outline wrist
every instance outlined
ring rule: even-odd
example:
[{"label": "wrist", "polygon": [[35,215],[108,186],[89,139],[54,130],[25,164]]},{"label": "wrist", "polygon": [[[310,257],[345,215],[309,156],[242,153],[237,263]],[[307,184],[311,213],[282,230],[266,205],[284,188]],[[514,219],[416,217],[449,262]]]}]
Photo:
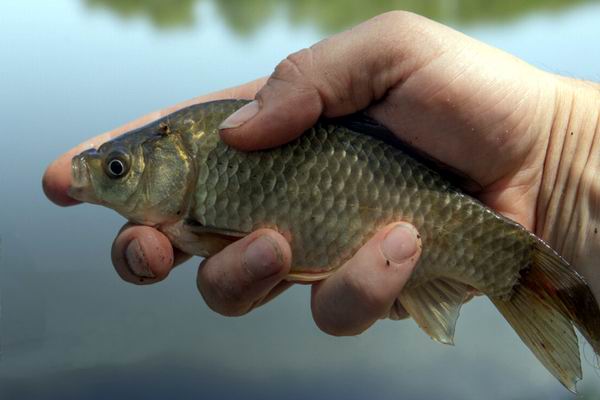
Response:
[{"label": "wrist", "polygon": [[596,296],[600,298],[600,268],[594,267],[600,254],[600,84],[559,77],[556,82],[556,94],[552,127],[550,131],[537,206],[536,225],[536,232],[570,262],[592,285]]}]

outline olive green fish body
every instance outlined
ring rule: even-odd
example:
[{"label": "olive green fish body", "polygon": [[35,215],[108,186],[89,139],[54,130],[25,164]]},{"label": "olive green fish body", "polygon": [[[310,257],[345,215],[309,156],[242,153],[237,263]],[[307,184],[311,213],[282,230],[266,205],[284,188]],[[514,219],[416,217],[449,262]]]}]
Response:
[{"label": "olive green fish body", "polygon": [[491,296],[508,295],[518,278],[520,270],[527,266],[532,246],[530,234],[520,226],[507,220],[450,185],[444,178],[395,147],[366,135],[326,122],[319,123],[296,141],[272,150],[244,153],[231,149],[219,139],[217,129],[220,122],[239,107],[239,103],[221,102],[199,109],[192,109],[180,116],[182,120],[198,121],[192,130],[202,144],[194,149],[197,178],[189,217],[205,226],[248,233],[260,227],[272,227],[290,236],[294,256],[292,272],[305,274],[325,272],[339,267],[348,259],[380,228],[395,221],[407,221],[417,226],[424,244],[420,261],[409,285],[416,285],[440,277],[455,279]]},{"label": "olive green fish body", "polygon": [[390,312],[392,319],[398,303],[434,340],[452,344],[455,324],[462,304],[476,293],[487,295],[543,365],[571,391],[582,375],[575,326],[589,342],[596,352],[600,354],[600,309],[587,283],[549,246],[518,224],[502,216],[460,190],[445,176],[408,149],[393,145],[373,134],[368,124],[350,124],[341,120],[322,120],[298,139],[275,149],[244,153],[227,146],[219,139],[218,126],[229,115],[243,105],[244,101],[224,100],[189,107],[73,158],[73,198],[111,207],[133,222],[155,226],[166,234],[175,246],[191,254],[210,256],[238,238],[262,227],[277,229],[291,242],[293,263],[289,279],[295,281],[314,281],[325,278],[352,256],[377,230],[390,223],[403,220],[412,223],[420,232],[423,248],[415,270]]}]

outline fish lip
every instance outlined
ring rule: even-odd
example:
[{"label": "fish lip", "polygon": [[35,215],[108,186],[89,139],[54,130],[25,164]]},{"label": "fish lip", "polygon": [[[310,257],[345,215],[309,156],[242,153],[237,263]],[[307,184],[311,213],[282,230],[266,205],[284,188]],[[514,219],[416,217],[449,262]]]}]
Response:
[{"label": "fish lip", "polygon": [[68,195],[76,200],[86,202],[93,202],[94,197],[90,178],[88,165],[84,156],[81,154],[74,157],[71,162],[71,172],[72,182],[68,190]]}]

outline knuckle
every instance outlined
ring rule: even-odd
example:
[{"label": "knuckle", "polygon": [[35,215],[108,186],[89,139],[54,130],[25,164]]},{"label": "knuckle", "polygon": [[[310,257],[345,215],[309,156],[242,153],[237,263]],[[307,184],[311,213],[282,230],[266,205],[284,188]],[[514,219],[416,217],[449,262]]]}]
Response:
[{"label": "knuckle", "polygon": [[319,74],[314,71],[314,51],[310,48],[306,48],[289,55],[277,65],[265,85],[257,94],[257,98],[262,99],[276,95],[280,96],[282,92],[304,100],[303,103],[310,106],[313,113],[320,113],[323,101],[319,81]]},{"label": "knuckle", "polygon": [[275,83],[285,83],[293,85],[296,91],[306,92],[312,95],[318,94],[316,86],[314,68],[314,50],[311,48],[306,48],[297,52],[290,54],[277,65],[266,86]]},{"label": "knuckle", "polygon": [[304,48],[287,56],[283,61],[281,61],[277,68],[278,68],[281,75],[288,76],[306,76],[308,71],[310,70],[313,64],[313,50],[310,48]]}]

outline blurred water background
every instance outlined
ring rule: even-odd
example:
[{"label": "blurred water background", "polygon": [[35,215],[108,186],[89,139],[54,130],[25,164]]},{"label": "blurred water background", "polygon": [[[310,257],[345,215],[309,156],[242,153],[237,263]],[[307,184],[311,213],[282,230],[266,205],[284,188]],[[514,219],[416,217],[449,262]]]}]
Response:
[{"label": "blurred water background", "polygon": [[[162,399],[166,398],[277,399],[461,399],[561,400],[574,398],[544,370],[486,299],[477,299],[463,308],[454,348],[434,343],[412,323],[381,322],[358,338],[331,338],[320,332],[310,319],[308,287],[296,287],[271,304],[243,318],[229,319],[209,312],[194,288],[197,258],[174,271],[168,280],[152,287],[136,287],[120,281],[110,265],[109,250],[113,236],[123,221],[116,213],[89,205],[63,209],[51,205],[41,193],[40,178],[46,165],[61,152],[87,138],[149,112],[194,96],[267,75],[281,58],[324,37],[389,9],[409,9],[450,25],[470,35],[512,53],[544,69],[584,79],[600,80],[600,3],[596,1],[416,0],[170,0],[54,0],[0,0],[0,399]],[[579,387],[580,399],[600,398],[600,377],[584,359],[585,378]]]}]

